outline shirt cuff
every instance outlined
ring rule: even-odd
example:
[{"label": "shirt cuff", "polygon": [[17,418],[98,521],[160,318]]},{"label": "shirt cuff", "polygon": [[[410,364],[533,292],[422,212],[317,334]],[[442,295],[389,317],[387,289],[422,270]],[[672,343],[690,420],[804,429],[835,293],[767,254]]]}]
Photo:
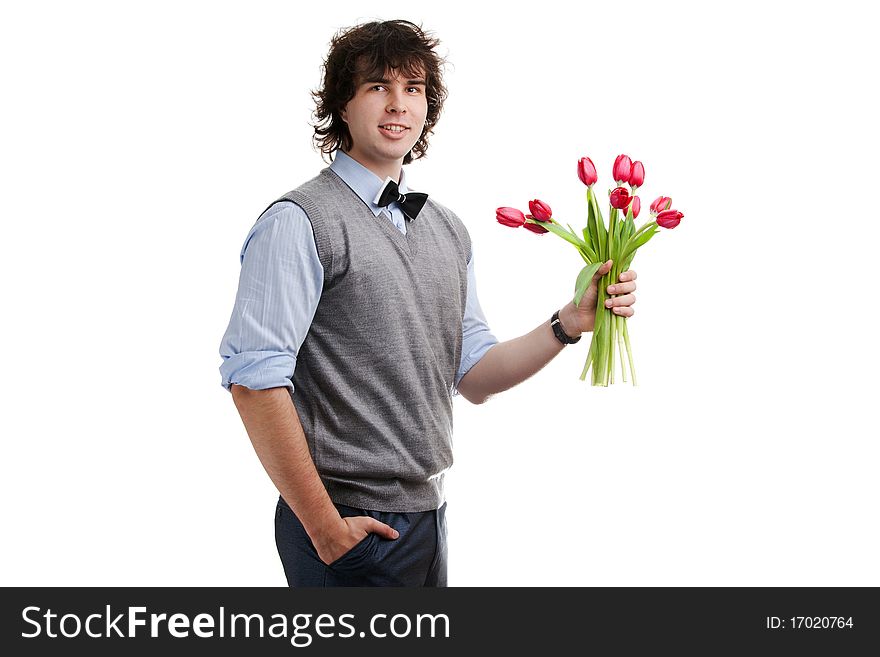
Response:
[{"label": "shirt cuff", "polygon": [[498,340],[492,336],[493,341],[482,345],[471,353],[466,356],[462,361],[453,389],[453,396],[459,396],[458,386],[460,382],[471,368],[478,363],[491,347],[498,343]]},{"label": "shirt cuff", "polygon": [[288,387],[291,393],[295,390],[292,380],[297,358],[288,353],[268,351],[248,351],[228,356],[223,356],[224,360],[220,368],[222,386],[231,392],[231,384],[237,384],[255,390],[260,390],[278,387]]}]

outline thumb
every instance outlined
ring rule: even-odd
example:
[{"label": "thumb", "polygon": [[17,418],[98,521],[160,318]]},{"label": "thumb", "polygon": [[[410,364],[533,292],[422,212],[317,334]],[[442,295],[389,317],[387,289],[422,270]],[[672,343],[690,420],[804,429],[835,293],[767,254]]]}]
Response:
[{"label": "thumb", "polygon": [[388,525],[377,520],[373,519],[373,522],[370,523],[367,529],[370,533],[375,533],[378,535],[387,539],[394,539],[398,538],[399,534],[395,529]]},{"label": "thumb", "polygon": [[613,261],[609,258],[597,271],[597,276],[601,277],[608,273],[611,269],[613,265]]}]

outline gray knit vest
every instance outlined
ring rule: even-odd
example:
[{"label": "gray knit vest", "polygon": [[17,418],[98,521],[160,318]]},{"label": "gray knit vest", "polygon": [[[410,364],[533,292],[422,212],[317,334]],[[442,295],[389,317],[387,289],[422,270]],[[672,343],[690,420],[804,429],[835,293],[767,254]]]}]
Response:
[{"label": "gray knit vest", "polygon": [[452,393],[462,349],[462,323],[467,293],[467,264],[472,249],[467,229],[455,214],[430,198],[415,220],[408,222],[405,236],[385,216],[376,216],[353,190],[328,167],[314,178],[275,201],[296,203],[308,214],[325,277],[315,317],[297,356],[292,397],[306,436],[312,458],[331,499],[336,503],[378,511],[415,512],[437,509],[444,501],[444,473],[452,464]]}]

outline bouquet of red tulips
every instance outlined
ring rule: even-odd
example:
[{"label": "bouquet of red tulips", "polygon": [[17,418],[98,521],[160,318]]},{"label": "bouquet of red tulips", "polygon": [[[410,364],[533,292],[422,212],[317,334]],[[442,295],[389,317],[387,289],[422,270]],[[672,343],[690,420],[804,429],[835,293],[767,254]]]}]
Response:
[{"label": "bouquet of red tulips", "polygon": [[[590,349],[580,379],[584,380],[592,365],[592,386],[614,384],[615,362],[615,345],[619,353],[623,381],[627,382],[627,361],[633,385],[637,385],[631,346],[625,317],[616,315],[605,306],[607,287],[617,282],[620,273],[629,269],[637,250],[646,243],[662,228],[672,229],[678,225],[684,215],[671,207],[671,197],[659,196],[650,206],[651,219],[636,230],[634,222],[640,212],[640,200],[636,193],[644,181],[645,169],[640,161],[633,162],[627,155],[619,155],[614,162],[613,175],[617,187],[609,192],[609,220],[607,229],[593,189],[598,177],[594,163],[587,156],[578,160],[578,176],[587,187],[587,225],[579,234],[567,223],[565,228],[553,218],[550,206],[537,198],[529,202],[529,216],[512,207],[499,207],[496,212],[497,222],[510,227],[523,227],[536,234],[553,233],[574,246],[586,264],[577,277],[573,302],[578,305],[596,273],[608,259],[613,260],[612,268],[599,282],[595,321]],[[624,349],[628,357],[624,361]]]}]

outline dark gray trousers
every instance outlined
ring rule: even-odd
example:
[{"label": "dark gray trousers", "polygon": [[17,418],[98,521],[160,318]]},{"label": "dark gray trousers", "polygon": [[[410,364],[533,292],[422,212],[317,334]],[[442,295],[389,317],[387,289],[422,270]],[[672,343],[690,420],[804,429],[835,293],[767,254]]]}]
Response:
[{"label": "dark gray trousers", "polygon": [[280,495],[275,516],[275,529],[276,543],[288,583],[292,587],[364,586],[433,587],[447,587],[447,532],[445,516],[446,502],[437,510],[414,513],[382,512],[335,504],[342,517],[368,515],[396,529],[400,533],[397,539],[386,539],[372,533],[331,564],[323,564],[299,519]]}]

